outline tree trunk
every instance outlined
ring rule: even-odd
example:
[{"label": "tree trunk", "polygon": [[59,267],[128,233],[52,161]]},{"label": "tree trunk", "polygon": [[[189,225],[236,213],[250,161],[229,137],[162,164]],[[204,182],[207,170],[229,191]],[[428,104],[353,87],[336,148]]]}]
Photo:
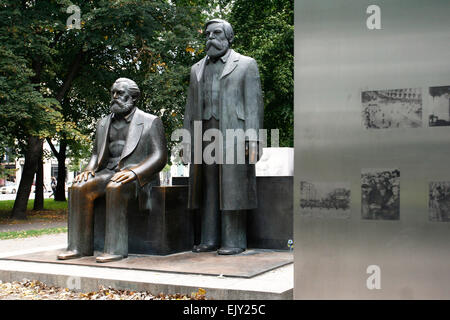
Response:
[{"label": "tree trunk", "polygon": [[25,155],[25,161],[18,190],[14,204],[13,210],[11,214],[11,218],[16,219],[26,219],[26,210],[29,197],[34,177],[36,171],[37,165],[43,145],[43,140],[37,137],[31,136],[28,138],[27,149]]},{"label": "tree trunk", "polygon": [[56,201],[66,201],[65,192],[65,187],[66,173],[65,162],[66,158],[67,142],[61,138],[60,142],[60,146],[57,158],[58,162],[58,168],[57,185],[54,197],[55,202]]},{"label": "tree trunk", "polygon": [[[66,173],[65,162],[66,158],[67,142],[64,138],[60,139],[60,146],[59,151],[56,151],[51,141],[48,137],[47,140],[54,154],[58,161],[58,170],[57,185],[56,189],[54,193],[54,201],[66,201],[65,192],[65,187]],[[65,80],[61,88],[56,97],[62,106],[64,97],[70,89],[72,84],[82,65],[82,62],[86,54],[81,48],[78,53],[75,57],[71,64]]]},{"label": "tree trunk", "polygon": [[35,197],[33,210],[37,211],[38,210],[43,210],[44,208],[44,182],[43,161],[43,148],[41,147],[39,159],[37,165],[36,175],[35,190]]},{"label": "tree trunk", "polygon": [[56,101],[57,99],[62,105],[62,102],[66,94],[69,90],[71,87],[72,83],[81,67],[83,59],[85,55],[85,54],[81,48],[78,53],[75,57],[70,66],[69,71],[64,82],[62,87],[58,93],[56,97]]}]

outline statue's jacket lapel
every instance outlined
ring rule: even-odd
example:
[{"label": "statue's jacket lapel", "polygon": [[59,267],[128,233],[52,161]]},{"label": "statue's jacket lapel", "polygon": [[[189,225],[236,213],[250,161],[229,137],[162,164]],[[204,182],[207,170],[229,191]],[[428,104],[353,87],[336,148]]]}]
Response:
[{"label": "statue's jacket lapel", "polygon": [[143,129],[143,120],[141,116],[141,111],[137,108],[130,123],[129,129],[126,142],[119,163],[119,167],[121,167],[120,163],[128,156],[134,151],[140,140]]},{"label": "statue's jacket lapel", "polygon": [[[197,81],[195,85],[197,93],[192,106],[191,106],[193,114],[188,116],[193,120],[202,120],[203,109],[203,87],[201,83],[205,68],[206,62],[206,57],[198,62],[195,66],[196,81]],[[241,55],[230,48],[230,54],[225,65],[219,80],[222,81],[235,70],[239,63],[239,60]],[[225,90],[222,89],[223,85],[221,85],[221,92]]]},{"label": "statue's jacket lapel", "polygon": [[223,70],[223,71],[219,79],[221,79],[223,78],[232,72],[233,72],[236,67],[237,67],[240,55],[233,50],[231,48],[231,51]]},{"label": "statue's jacket lapel", "polygon": [[[221,73],[220,79],[224,78],[226,76],[232,72],[233,72],[236,67],[238,64],[239,59],[240,55],[232,49],[230,49],[230,54],[224,67],[222,74]],[[203,77],[206,61],[206,57],[202,59],[196,64],[196,72],[197,82],[200,83],[202,77]]]},{"label": "statue's jacket lapel", "polygon": [[[119,168],[123,168],[123,160],[131,154],[136,148],[140,140],[143,131],[144,123],[141,110],[137,109],[134,114],[129,126],[126,142],[119,163]],[[109,115],[100,122],[98,130],[99,130],[97,150],[99,150],[98,157],[98,168],[101,168],[103,163],[107,159],[108,153],[108,138],[112,115]]]},{"label": "statue's jacket lapel", "polygon": [[97,150],[99,150],[98,157],[98,167],[101,167],[102,163],[106,159],[105,156],[107,156],[107,148],[106,148],[108,141],[109,129],[111,121],[112,114],[111,114],[106,117],[100,121],[98,129],[98,141]]}]

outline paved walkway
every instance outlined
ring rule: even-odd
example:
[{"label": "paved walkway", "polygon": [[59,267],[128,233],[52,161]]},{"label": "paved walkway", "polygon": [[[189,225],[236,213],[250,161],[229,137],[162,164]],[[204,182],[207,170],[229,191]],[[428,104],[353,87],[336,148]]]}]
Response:
[{"label": "paved walkway", "polygon": [[28,221],[23,223],[5,224],[0,224],[0,232],[20,231],[33,230],[46,229],[51,228],[62,227],[66,227],[68,222],[64,221]]},{"label": "paved walkway", "polygon": [[14,255],[19,253],[32,252],[36,250],[39,251],[51,248],[63,248],[67,246],[67,233],[62,233],[58,234],[44,235],[36,237],[21,238],[15,239],[0,240],[0,257],[7,255],[11,255],[14,251]]},{"label": "paved walkway", "polygon": [[[0,256],[7,252],[16,252],[40,250],[41,248],[52,247],[63,247],[67,246],[67,233],[60,233],[58,234],[43,235],[35,237],[20,238],[12,239],[0,240]],[[28,221],[24,223],[12,224],[0,224],[0,232],[35,230],[59,227],[67,227],[67,221]]]}]

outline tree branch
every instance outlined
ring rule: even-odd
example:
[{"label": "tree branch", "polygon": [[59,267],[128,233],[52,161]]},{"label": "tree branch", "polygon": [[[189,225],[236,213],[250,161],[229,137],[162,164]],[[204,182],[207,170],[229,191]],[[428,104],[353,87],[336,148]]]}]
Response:
[{"label": "tree branch", "polygon": [[71,86],[73,81],[77,74],[81,66],[81,62],[82,62],[84,55],[84,53],[81,48],[75,57],[75,58],[71,64],[69,71],[61,89],[58,94],[57,93],[56,99],[61,103]]},{"label": "tree branch", "polygon": [[48,137],[47,136],[46,140],[50,147],[52,151],[56,158],[60,157],[59,156],[59,152],[56,149],[52,142],[51,143],[51,139]]}]

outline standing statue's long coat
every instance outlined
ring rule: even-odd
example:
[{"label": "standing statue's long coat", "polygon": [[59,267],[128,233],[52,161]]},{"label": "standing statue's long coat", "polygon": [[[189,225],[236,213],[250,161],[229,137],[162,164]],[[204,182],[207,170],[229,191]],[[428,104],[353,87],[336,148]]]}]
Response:
[{"label": "standing statue's long coat", "polygon": [[[264,110],[259,72],[256,61],[252,58],[240,54],[231,49],[230,53],[220,77],[219,112],[219,124],[223,137],[223,164],[219,166],[220,200],[220,210],[242,210],[256,208],[257,204],[255,169],[255,164],[226,164],[227,152],[226,129],[241,129],[245,130],[252,129],[257,131],[262,128]],[[184,128],[190,130],[192,142],[194,138],[194,121],[202,121],[204,98],[202,82],[206,59],[206,57],[191,67],[190,82],[184,118]],[[202,186],[202,164],[194,164],[194,140],[192,148],[189,183],[189,208],[196,209],[201,206],[202,196],[202,189],[209,186]],[[245,138],[249,141],[257,141],[259,137]],[[236,141],[233,145],[236,151]]]}]

